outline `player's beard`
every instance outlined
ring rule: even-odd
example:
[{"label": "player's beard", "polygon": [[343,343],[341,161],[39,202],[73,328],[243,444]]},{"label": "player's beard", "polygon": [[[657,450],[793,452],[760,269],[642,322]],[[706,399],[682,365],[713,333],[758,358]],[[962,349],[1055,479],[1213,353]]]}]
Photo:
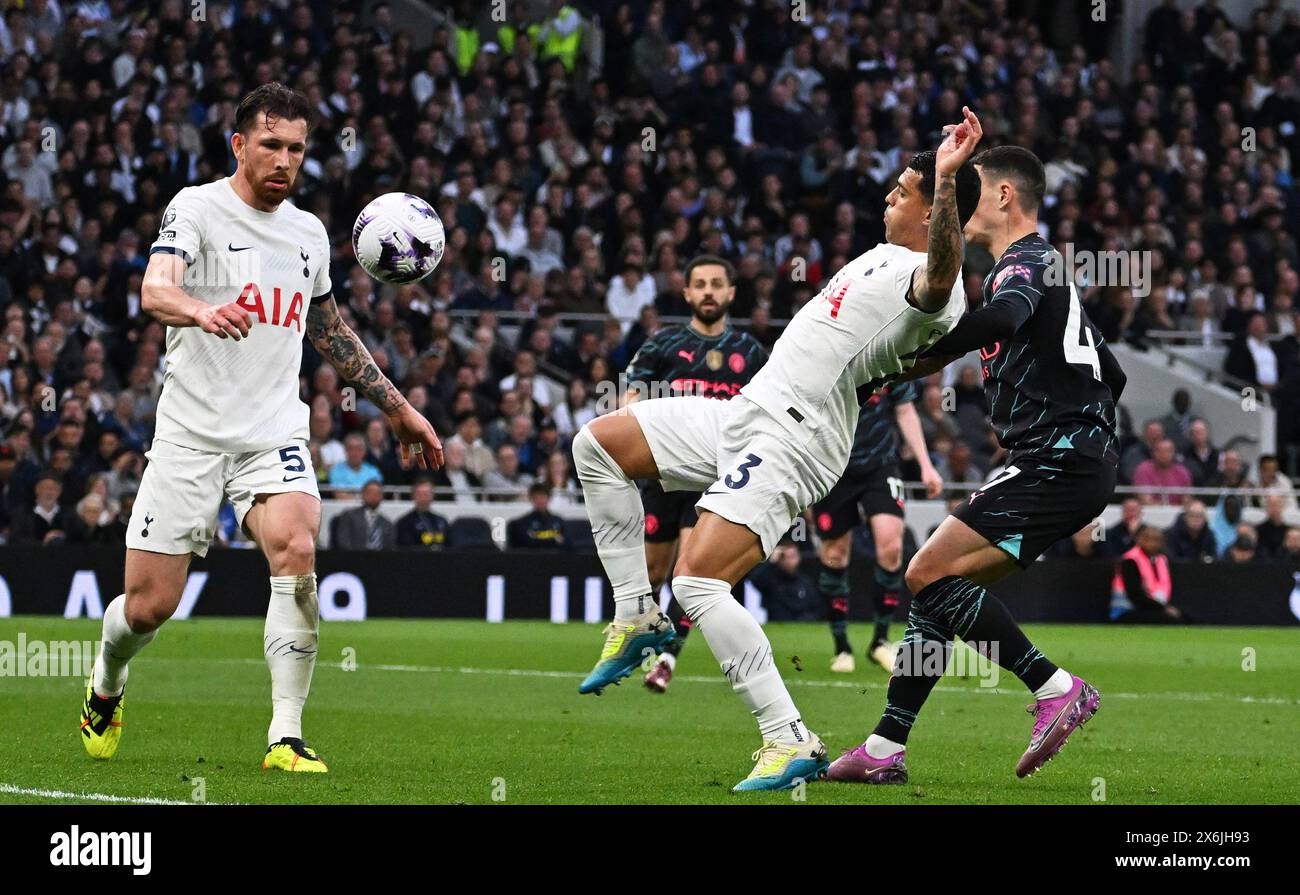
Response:
[{"label": "player's beard", "polygon": [[713,304],[706,306],[702,304],[696,304],[692,309],[693,317],[706,325],[711,325],[726,316],[729,310],[730,302],[724,302],[713,298]]},{"label": "player's beard", "polygon": [[[271,205],[278,204],[291,196],[296,177],[288,172],[273,172],[257,181],[254,188],[259,200]],[[269,181],[273,179],[283,179],[286,183],[282,189],[278,189],[272,186]]]}]

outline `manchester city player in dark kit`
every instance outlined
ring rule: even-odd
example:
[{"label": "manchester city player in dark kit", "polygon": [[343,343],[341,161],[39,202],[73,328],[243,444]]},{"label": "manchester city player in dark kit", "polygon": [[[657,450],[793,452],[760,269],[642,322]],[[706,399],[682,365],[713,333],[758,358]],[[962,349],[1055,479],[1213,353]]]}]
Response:
[{"label": "manchester city player in dark kit", "polygon": [[1046,188],[1043,164],[1027,149],[1007,145],[987,150],[973,160],[982,179],[981,203],[964,229],[968,241],[986,246],[997,261],[984,284],[984,307],[967,315],[923,356],[912,375],[924,375],[979,347],[992,426],[1009,455],[1005,471],[979,489],[945,521],[910,562],[905,580],[914,597],[882,718],[867,741],[831,765],[829,779],[847,782],[905,783],[905,745],[915,719],[947,663],[925,660],[936,654],[945,659],[955,639],[989,645],[991,657],[1022,680],[1036,698],[1030,745],[1015,767],[1017,776],[1031,775],[1058,751],[1072,732],[1095,714],[1101,697],[1093,686],[1055,665],[1028,641],[1003,604],[985,590],[986,585],[1030,564],[1053,543],[1077,531],[1101,512],[1113,491],[1118,458],[1116,405],[1127,378],[1086,314],[1058,253],[1037,231],[1037,215]]},{"label": "manchester city player in dark kit", "polygon": [[[628,391],[628,401],[642,399],[641,389],[647,389],[655,396],[701,395],[726,400],[737,394],[767,360],[767,352],[753,336],[730,327],[727,314],[734,297],[734,270],[729,261],[705,254],[694,258],[687,267],[684,297],[693,314],[689,324],[664,327],[644,342],[626,370],[627,381],[639,387]],[[695,505],[702,494],[697,491],[666,491],[658,480],[650,480],[641,487],[645,518],[645,552],[651,584],[656,595],[667,581],[680,540],[683,547],[696,521]],[[676,659],[690,631],[690,622],[674,598],[667,612],[678,632],[645,678],[646,686],[655,692],[666,693]]]}]

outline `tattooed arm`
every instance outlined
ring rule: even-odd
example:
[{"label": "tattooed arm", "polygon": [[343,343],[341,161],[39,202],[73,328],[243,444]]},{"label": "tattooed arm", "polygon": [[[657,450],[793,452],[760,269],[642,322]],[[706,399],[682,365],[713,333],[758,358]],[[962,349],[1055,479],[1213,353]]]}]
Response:
[{"label": "tattooed arm", "polygon": [[965,120],[951,130],[937,151],[934,194],[931,207],[926,266],[918,267],[913,276],[909,301],[922,310],[931,312],[941,310],[947,302],[963,260],[964,247],[956,200],[956,172],[970,156],[982,133],[978,120],[968,108],[963,108]]},{"label": "tattooed arm", "polygon": [[307,313],[306,336],[319,353],[336,369],[344,381],[357,387],[359,392],[383,411],[399,441],[402,462],[406,465],[413,454],[421,468],[437,468],[442,465],[443,453],[439,439],[426,419],[410,405],[394,384],[382,374],[372,356],[359,337],[341,318],[333,295],[312,301]]},{"label": "tattooed arm", "polygon": [[322,356],[335,367],[344,381],[357,387],[361,395],[368,399],[388,415],[395,413],[406,401],[396,387],[382,374],[370,353],[358,335],[342,321],[336,302],[332,295],[322,299],[313,300],[307,312],[306,337]]}]

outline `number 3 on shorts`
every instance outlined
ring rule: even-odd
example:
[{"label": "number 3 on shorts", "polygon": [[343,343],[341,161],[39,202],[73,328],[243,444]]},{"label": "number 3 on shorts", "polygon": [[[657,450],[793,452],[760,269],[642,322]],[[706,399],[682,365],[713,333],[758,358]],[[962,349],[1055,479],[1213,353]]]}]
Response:
[{"label": "number 3 on shorts", "polygon": [[750,481],[750,470],[761,464],[762,459],[755,454],[751,453],[746,455],[743,461],[724,477],[723,482],[729,488],[735,490],[743,488]]}]

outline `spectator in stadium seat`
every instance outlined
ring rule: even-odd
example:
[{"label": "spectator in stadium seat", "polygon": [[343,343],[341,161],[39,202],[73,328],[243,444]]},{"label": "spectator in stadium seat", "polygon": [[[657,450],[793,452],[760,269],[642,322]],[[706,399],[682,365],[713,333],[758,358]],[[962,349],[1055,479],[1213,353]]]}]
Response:
[{"label": "spectator in stadium seat", "polygon": [[573,471],[568,455],[561,451],[557,451],[549,456],[542,470],[539,482],[550,489],[552,507],[566,507],[578,505],[578,499],[581,494],[580,486]]},{"label": "spectator in stadium seat", "polygon": [[955,421],[944,405],[944,393],[939,385],[928,384],[923,387],[921,405],[918,415],[927,444],[932,445],[942,436],[955,441],[960,435],[960,431]]},{"label": "spectator in stadium seat", "polygon": [[625,252],[619,263],[619,271],[609,282],[606,294],[606,312],[618,321],[625,334],[639,317],[642,308],[653,303],[655,299],[654,279],[643,274],[644,258],[638,251],[630,250]]},{"label": "spectator in stadium seat", "polygon": [[1109,553],[1116,556],[1122,555],[1134,546],[1137,532],[1142,526],[1142,504],[1136,497],[1128,497],[1123,500],[1121,507],[1121,518],[1119,522],[1107,529],[1105,539]]},{"label": "spectator in stadium seat", "polygon": [[1294,571],[1300,572],[1300,527],[1290,527],[1286,531],[1282,547],[1276,557],[1277,561],[1286,565]]},{"label": "spectator in stadium seat", "polygon": [[1228,449],[1221,452],[1219,469],[1215,473],[1206,483],[1207,487],[1212,487],[1227,491],[1234,491],[1249,487],[1249,467],[1236,449]]},{"label": "spectator in stadium seat", "polygon": [[489,490],[488,499],[492,501],[519,501],[525,498],[526,491],[534,482],[534,477],[521,467],[518,450],[508,442],[500,446],[496,452],[496,467],[488,472],[483,480],[483,486]]},{"label": "spectator in stadium seat", "polygon": [[456,416],[456,430],[454,435],[448,440],[448,444],[458,444],[463,450],[464,470],[478,479],[482,479],[497,463],[491,449],[483,441],[481,436],[482,430],[478,416],[470,411],[465,411]]},{"label": "spectator in stadium seat", "polygon": [[1188,444],[1183,454],[1182,461],[1191,474],[1193,485],[1197,487],[1204,487],[1217,475],[1220,457],[1219,452],[1211,443],[1208,423],[1202,418],[1193,419],[1188,428]]},{"label": "spectator in stadium seat", "polygon": [[1113,579],[1110,616],[1112,620],[1124,623],[1169,624],[1185,621],[1182,614],[1172,603],[1172,578],[1164,551],[1164,534],[1153,526],[1142,526],[1138,532],[1135,545],[1124,553],[1117,564]]},{"label": "spectator in stadium seat", "polygon": [[534,206],[529,212],[525,243],[516,254],[528,260],[532,272],[544,276],[552,270],[563,270],[563,242],[557,231],[549,228],[546,210],[541,206]]},{"label": "spectator in stadium seat", "polygon": [[1243,565],[1254,563],[1258,559],[1257,546],[1257,541],[1253,538],[1246,534],[1241,534],[1230,544],[1225,557],[1228,561],[1234,564]]},{"label": "spectator in stadium seat", "polygon": [[449,527],[448,520],[431,509],[435,496],[434,483],[427,477],[419,477],[412,487],[412,509],[397,520],[396,527],[396,545],[400,548],[441,549],[445,544]]},{"label": "spectator in stadium seat", "polygon": [[511,424],[514,418],[522,413],[522,404],[519,393],[514,390],[507,390],[502,393],[497,409],[497,415],[484,429],[483,440],[494,452],[501,445],[509,441]]},{"label": "spectator in stadium seat", "polygon": [[500,380],[499,387],[502,392],[511,391],[522,385],[527,385],[526,393],[538,407],[549,408],[553,400],[550,388],[546,384],[546,379],[538,374],[537,357],[531,350],[521,350],[516,353],[513,365],[514,372]]},{"label": "spectator in stadium seat", "polygon": [[[1264,454],[1259,457],[1256,476],[1250,485],[1265,491],[1267,496],[1279,495],[1284,510],[1294,512],[1298,511],[1295,487],[1290,478],[1280,472],[1278,458],[1271,454]],[[1259,497],[1254,497],[1251,502],[1256,506],[1265,505]]]},{"label": "spectator in stadium seat", "polygon": [[1229,349],[1224,366],[1225,372],[1234,377],[1269,392],[1278,384],[1278,358],[1268,339],[1267,322],[1263,313],[1255,312],[1250,315],[1244,331],[1233,342]]},{"label": "spectator in stadium seat", "polygon": [[525,248],[527,241],[527,233],[514,202],[506,196],[501,196],[496,201],[492,217],[486,226],[494,238],[497,249],[511,256],[517,256]]},{"label": "spectator in stadium seat", "polygon": [[1179,515],[1167,533],[1167,539],[1169,555],[1174,559],[1210,562],[1218,558],[1219,550],[1213,533],[1208,524],[1208,515],[1204,503],[1196,499],[1190,499],[1185,503],[1183,512]]},{"label": "spectator in stadium seat", "polygon": [[533,418],[527,414],[519,413],[510,419],[506,443],[512,446],[516,450],[520,468],[531,475],[535,474],[540,465],[540,457],[534,432]]},{"label": "spectator in stadium seat", "polygon": [[529,513],[507,524],[507,543],[510,548],[521,549],[540,549],[549,550],[564,549],[563,520],[549,511],[550,493],[546,485],[534,484],[528,488],[528,498],[533,508]]},{"label": "spectator in stadium seat", "polygon": [[1144,423],[1140,440],[1132,445],[1123,452],[1120,463],[1120,478],[1123,483],[1132,483],[1137,469],[1140,464],[1153,458],[1156,444],[1165,437],[1163,426],[1158,420],[1149,420]]},{"label": "spectator in stadium seat", "polygon": [[384,516],[380,508],[383,502],[383,487],[377,477],[365,483],[361,491],[362,506],[341,512],[334,523],[333,532],[336,539],[335,544],[339,549],[356,550],[369,550],[392,549],[396,543],[395,525]]},{"label": "spectator in stadium seat", "polygon": [[390,435],[390,429],[383,420],[372,420],[367,423],[365,430],[366,453],[365,462],[379,470],[384,482],[390,484],[401,484],[407,482],[408,472],[402,469]]},{"label": "spectator in stadium seat", "polygon": [[1265,520],[1256,525],[1257,547],[1259,555],[1263,558],[1273,558],[1281,552],[1288,526],[1284,518],[1284,499],[1279,493],[1267,494],[1264,500]]},{"label": "spectator in stadium seat", "polygon": [[1172,411],[1160,420],[1165,437],[1173,441],[1177,450],[1184,453],[1190,443],[1190,428],[1195,418],[1192,412],[1190,393],[1185,389],[1179,387],[1173,394],[1171,399]]},{"label": "spectator in stadium seat", "polygon": [[750,575],[749,579],[762,595],[762,604],[769,621],[807,621],[823,618],[821,598],[812,579],[800,571],[801,555],[796,545],[788,541],[783,541],[766,561],[758,566]]},{"label": "spectator in stadium seat", "polygon": [[16,512],[11,523],[11,541],[15,544],[53,545],[64,543],[72,515],[61,506],[63,487],[58,475],[47,473],[38,478],[35,487],[35,502],[32,508]]},{"label": "spectator in stadium seat", "polygon": [[1188,301],[1188,311],[1178,320],[1178,328],[1183,331],[1196,333],[1199,337],[1199,344],[1205,347],[1213,347],[1218,343],[1212,338],[1222,331],[1219,321],[1213,317],[1213,310],[1208,292],[1204,290],[1195,290]]},{"label": "spectator in stadium seat", "polygon": [[88,546],[101,546],[115,544],[115,533],[111,526],[114,515],[107,506],[103,497],[98,494],[89,493],[78,502],[69,523],[67,534],[67,543]]},{"label": "spectator in stadium seat", "polygon": [[564,401],[556,405],[553,412],[559,436],[567,442],[571,440],[581,427],[596,417],[596,402],[590,398],[585,381],[580,376],[575,376],[566,389],[566,396]]},{"label": "spectator in stadium seat", "polygon": [[1230,494],[1223,497],[1217,507],[1211,523],[1211,529],[1220,552],[1220,558],[1226,556],[1228,547],[1237,537],[1237,527],[1242,524],[1242,498],[1234,494]]},{"label": "spectator in stadium seat", "polygon": [[986,480],[986,472],[973,462],[971,449],[965,441],[955,441],[946,458],[942,458],[936,469],[945,482],[951,484],[963,484],[978,485]]},{"label": "spectator in stadium seat", "polygon": [[458,504],[474,504],[478,502],[475,490],[481,487],[482,481],[466,469],[466,449],[464,443],[448,441],[444,446],[445,465],[435,472],[434,477],[435,484],[446,493],[450,493],[454,502]]},{"label": "spectator in stadium seat", "polygon": [[331,467],[328,482],[335,489],[359,490],[370,481],[382,481],[382,475],[379,469],[366,461],[366,441],[360,432],[352,432],[344,440],[345,461]]},{"label": "spectator in stadium seat", "polygon": [[1170,493],[1170,489],[1189,488],[1192,483],[1191,475],[1187,468],[1177,460],[1176,450],[1173,440],[1162,437],[1155,445],[1152,459],[1141,462],[1134,472],[1133,485],[1143,489],[1138,496],[1143,504],[1181,505],[1187,497],[1183,494]]},{"label": "spectator in stadium seat", "polygon": [[327,406],[322,402],[313,408],[310,415],[310,444],[318,446],[320,454],[321,468],[318,472],[327,476],[329,471],[334,465],[344,462],[346,458],[345,448],[342,442],[333,437],[333,422]]}]

